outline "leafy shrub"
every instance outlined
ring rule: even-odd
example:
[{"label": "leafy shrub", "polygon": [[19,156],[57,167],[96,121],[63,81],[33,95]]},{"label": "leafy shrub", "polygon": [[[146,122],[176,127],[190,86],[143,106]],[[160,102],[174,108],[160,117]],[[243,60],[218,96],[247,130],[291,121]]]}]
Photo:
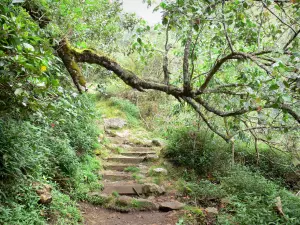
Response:
[{"label": "leafy shrub", "polygon": [[88,154],[86,154],[79,158],[79,167],[78,167],[76,175],[72,177],[71,177],[69,194],[75,199],[80,200],[85,200],[88,198],[88,194],[90,191],[97,190],[101,189],[101,185],[99,181],[99,177],[98,172],[100,168],[100,164],[98,160],[94,157]]},{"label": "leafy shrub", "polygon": [[202,206],[214,206],[220,203],[220,200],[226,196],[226,191],[223,189],[218,185],[211,182],[207,180],[202,180],[198,182],[189,182],[185,183],[182,185],[181,190],[184,194],[188,195],[192,200],[196,200],[197,202],[196,203]]},{"label": "leafy shrub", "polygon": [[190,127],[185,127],[174,130],[169,134],[168,139],[168,145],[165,151],[165,157],[171,159],[175,163],[179,165],[184,166],[188,168],[193,169],[199,174],[205,175],[212,172],[217,171],[225,171],[229,166],[230,155],[228,153],[230,148],[220,141],[220,142],[205,134]]},{"label": "leafy shrub", "polygon": [[66,135],[70,142],[70,145],[78,152],[82,153],[86,151],[90,150],[94,147],[97,142],[97,137],[99,132],[97,127],[90,121],[95,119],[97,115],[95,109],[94,102],[86,95],[82,95],[77,97],[66,96],[65,98],[60,101],[56,102],[52,105],[53,110],[49,112],[48,120],[54,128],[55,135],[59,136]]}]

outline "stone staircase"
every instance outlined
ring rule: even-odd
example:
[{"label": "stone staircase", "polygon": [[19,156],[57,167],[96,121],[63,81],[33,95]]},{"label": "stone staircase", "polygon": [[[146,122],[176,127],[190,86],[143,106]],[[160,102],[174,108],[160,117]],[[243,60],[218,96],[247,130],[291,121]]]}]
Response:
[{"label": "stone staircase", "polygon": [[[142,177],[146,177],[151,162],[155,162],[158,158],[157,150],[152,147],[148,147],[140,146],[136,145],[121,137],[113,136],[107,136],[113,146],[118,147],[122,147],[125,151],[118,154],[112,154],[105,160],[104,167],[105,170],[100,174],[103,176],[104,184],[104,189],[102,193],[107,194],[117,193],[120,195],[125,195],[136,196],[147,195],[152,194],[146,192],[150,184],[143,184],[143,182],[139,182],[134,179],[133,174],[135,174]],[[139,171],[135,173],[129,170],[132,168]],[[152,184],[153,187],[158,185]]]},{"label": "stone staircase", "polygon": [[[109,140],[109,142],[106,146],[110,151],[107,157],[102,160],[104,170],[100,171],[100,175],[102,176],[104,188],[101,192],[94,192],[89,194],[92,196],[96,195],[109,200],[108,208],[119,210],[122,205],[122,212],[128,205],[128,211],[133,207],[135,211],[138,208],[142,211],[146,210],[151,211],[155,210],[164,211],[178,210],[183,208],[185,205],[175,200],[174,192],[166,192],[164,186],[160,186],[152,182],[153,178],[149,174],[149,169],[156,164],[159,158],[159,154],[161,149],[161,144],[156,140],[152,141],[138,140],[129,140],[134,136],[130,130],[122,129],[126,123],[119,118],[115,118],[111,119],[105,119],[104,122],[105,138]],[[167,172],[167,170],[163,168],[157,168],[162,170],[162,172]],[[110,205],[111,202],[118,205]]]}]

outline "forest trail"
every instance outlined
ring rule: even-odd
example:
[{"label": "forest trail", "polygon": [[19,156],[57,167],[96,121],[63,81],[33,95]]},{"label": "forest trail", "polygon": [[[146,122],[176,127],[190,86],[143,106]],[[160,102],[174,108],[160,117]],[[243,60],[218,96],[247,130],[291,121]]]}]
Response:
[{"label": "forest trail", "polygon": [[157,164],[161,148],[161,143],[155,140],[146,140],[141,134],[137,140],[130,129],[121,129],[126,122],[118,118],[114,118],[105,120],[105,135],[104,139],[108,140],[110,150],[107,157],[102,160],[104,169],[99,173],[102,175],[104,188],[101,192],[90,193],[93,195],[98,195],[105,198],[114,198],[114,206],[110,205],[102,208],[91,204],[85,203],[80,204],[84,219],[86,225],[168,225],[175,225],[184,205],[176,200],[176,191],[172,190],[165,190],[168,184],[162,184],[158,185],[154,183],[150,173],[154,170],[158,173],[168,173],[164,168],[157,168]]}]

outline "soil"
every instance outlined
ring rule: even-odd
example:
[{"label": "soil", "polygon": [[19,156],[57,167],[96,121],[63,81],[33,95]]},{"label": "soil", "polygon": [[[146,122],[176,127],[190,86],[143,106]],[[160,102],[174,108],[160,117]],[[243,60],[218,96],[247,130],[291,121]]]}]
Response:
[{"label": "soil", "polygon": [[148,212],[150,211],[144,212],[136,212],[122,213],[111,210],[104,209],[87,203],[80,203],[80,207],[85,220],[84,221],[84,225],[175,225],[178,220],[179,215],[179,211],[163,212],[156,211]]}]

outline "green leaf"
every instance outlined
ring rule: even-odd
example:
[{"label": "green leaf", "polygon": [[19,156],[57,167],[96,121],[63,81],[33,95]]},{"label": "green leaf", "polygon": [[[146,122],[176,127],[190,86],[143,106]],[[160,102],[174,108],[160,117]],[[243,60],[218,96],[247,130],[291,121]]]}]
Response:
[{"label": "green leaf", "polygon": [[162,9],[166,9],[167,6],[165,2],[161,2],[160,5],[160,6]]},{"label": "green leaf", "polygon": [[272,84],[269,88],[269,90],[275,90],[279,89],[279,86],[276,84]]}]

